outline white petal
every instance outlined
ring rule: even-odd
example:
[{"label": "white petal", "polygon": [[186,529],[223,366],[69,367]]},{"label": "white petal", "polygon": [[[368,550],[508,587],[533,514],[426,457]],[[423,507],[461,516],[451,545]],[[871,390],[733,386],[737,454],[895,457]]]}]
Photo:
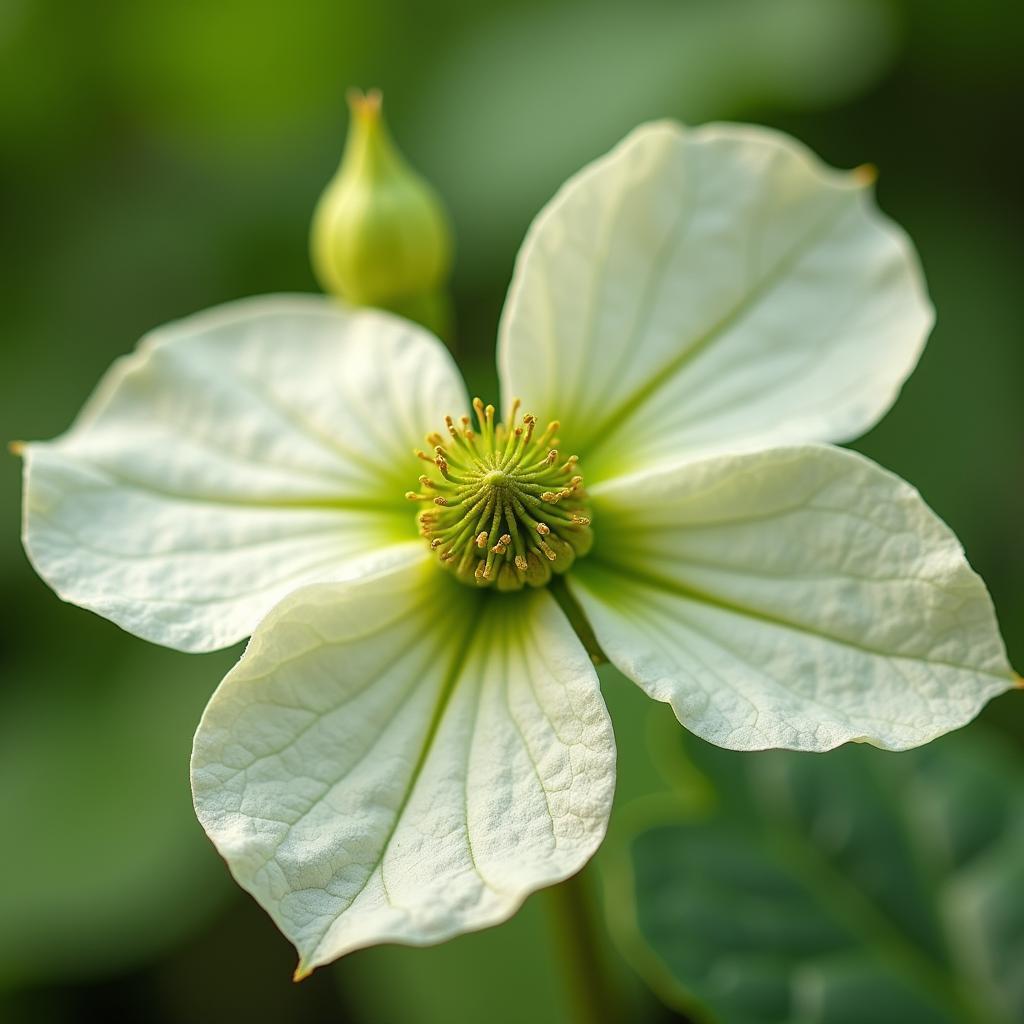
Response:
[{"label": "white petal", "polygon": [[654,698],[671,704],[680,721],[702,738],[731,749],[785,748],[822,751],[853,739],[896,750],[922,744],[971,720],[989,699],[1014,685],[988,593],[967,563],[957,540],[910,486],[857,454],[822,445],[710,458],[669,472],[613,481],[594,494],[596,549],[574,567],[570,584],[610,660]]},{"label": "white petal", "polygon": [[504,399],[518,397],[543,420],[561,419],[565,444],[582,457],[587,480],[712,452],[804,441],[843,441],[861,434],[886,412],[917,360],[933,319],[915,254],[903,232],[874,208],[868,172],[837,172],[781,133],[750,126],[710,125],[692,131],[667,122],[640,127],[609,154],[573,177],[534,221],[521,250],[501,325],[499,359]]},{"label": "white petal", "polygon": [[577,872],[593,853],[605,831],[614,785],[614,740],[593,667],[554,599],[544,590],[507,595],[473,592],[430,563],[349,584],[317,584],[289,596],[257,629],[243,658],[217,689],[199,726],[193,757],[193,786],[198,816],[241,885],[254,895],[300,952],[299,976],[354,949],[381,942],[428,944],[503,921],[530,892]]},{"label": "white petal", "polygon": [[468,406],[461,378],[441,343],[413,324],[376,311],[351,312],[315,296],[266,297],[234,303],[158,329],[113,366],[68,433],[52,442],[31,444],[26,449],[24,544],[37,571],[65,599],[100,613],[141,637],[184,650],[210,650],[242,639],[282,596],[309,581],[350,578],[420,556],[412,508],[404,496],[421,471],[412,449],[450,413],[459,414]]}]

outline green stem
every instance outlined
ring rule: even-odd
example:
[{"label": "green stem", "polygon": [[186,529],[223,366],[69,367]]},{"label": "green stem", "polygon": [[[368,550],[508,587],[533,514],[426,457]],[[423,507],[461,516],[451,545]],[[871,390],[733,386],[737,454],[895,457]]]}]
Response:
[{"label": "green stem", "polygon": [[545,890],[557,951],[561,961],[575,1024],[619,1024],[628,1020],[599,941],[599,930],[592,896],[581,872],[561,883]]},{"label": "green stem", "polygon": [[553,575],[549,585],[549,590],[562,609],[594,664],[600,665],[610,661],[602,649],[583,611],[569,590],[562,575]]}]

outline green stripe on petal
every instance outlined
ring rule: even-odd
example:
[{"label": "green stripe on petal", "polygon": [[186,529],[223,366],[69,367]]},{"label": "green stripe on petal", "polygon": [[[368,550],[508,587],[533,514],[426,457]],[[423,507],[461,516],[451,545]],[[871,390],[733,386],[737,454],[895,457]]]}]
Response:
[{"label": "green stripe on petal", "polygon": [[227,305],[161,328],[110,370],[70,431],[56,440],[26,447],[24,542],[38,573],[65,599],[97,612],[145,639],[186,650],[207,650],[228,645],[249,634],[262,616],[285,594],[311,581],[352,578],[419,557],[415,525],[404,498],[414,450],[443,414],[469,407],[461,380],[445,347],[422,329],[379,311],[350,312],[321,297],[296,296],[253,299]]},{"label": "green stripe on petal", "polygon": [[529,893],[581,869],[604,835],[614,787],[614,740],[594,669],[553,598],[543,589],[507,595],[471,591],[431,564],[341,585],[317,584],[291,595],[259,626],[242,660],[217,689],[199,726],[193,757],[193,787],[198,816],[241,885],[254,895],[300,952],[299,977],[351,950],[382,942],[428,944],[508,919]]},{"label": "green stripe on petal", "polygon": [[520,252],[500,328],[499,365],[505,402],[518,398],[543,421],[557,417],[565,425],[564,440],[588,468],[589,481],[719,451],[807,441],[841,441],[860,435],[886,412],[918,358],[933,319],[915,253],[902,231],[876,210],[869,171],[841,172],[827,167],[799,143],[780,133],[751,126],[711,125],[691,130],[666,122],[641,126],[612,151],[569,180],[533,223]]},{"label": "green stripe on petal", "polygon": [[612,481],[592,495],[598,540],[590,557],[575,566],[569,583],[609,658],[653,698],[670,703],[681,723],[703,738],[726,748],[826,750],[848,741],[863,741],[892,750],[916,746],[969,722],[989,699],[1015,685],[983,581],[972,572],[955,537],[907,484],[855,453],[824,446],[806,446],[706,459],[675,470]]}]

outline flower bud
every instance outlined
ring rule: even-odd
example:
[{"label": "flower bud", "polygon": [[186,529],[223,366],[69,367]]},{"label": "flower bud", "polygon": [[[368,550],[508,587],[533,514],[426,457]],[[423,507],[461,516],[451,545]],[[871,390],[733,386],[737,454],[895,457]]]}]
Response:
[{"label": "flower bud", "polygon": [[325,291],[356,305],[380,306],[417,320],[442,334],[447,318],[447,296],[444,288],[451,263],[451,238],[443,207],[431,186],[409,166],[393,144],[381,113],[381,93],[352,91],[348,95],[351,119],[340,167],[320,198],[311,223],[311,255],[314,272]]}]

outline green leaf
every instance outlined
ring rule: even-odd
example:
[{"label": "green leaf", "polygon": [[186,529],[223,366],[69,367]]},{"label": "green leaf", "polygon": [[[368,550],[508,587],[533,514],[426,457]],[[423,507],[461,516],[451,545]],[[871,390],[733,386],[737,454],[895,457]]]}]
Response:
[{"label": "green leaf", "polygon": [[1011,1022],[1024,1018],[1024,905],[1019,897],[1024,880],[1024,761],[977,728],[970,736],[956,734],[910,754],[893,754],[861,746],[821,755],[776,752],[741,755],[690,740],[691,759],[718,793],[706,814],[675,814],[633,831],[620,862],[632,879],[635,918],[613,922],[647,980],[670,1002],[732,1024],[786,1021],[814,1024],[857,1022]]}]

